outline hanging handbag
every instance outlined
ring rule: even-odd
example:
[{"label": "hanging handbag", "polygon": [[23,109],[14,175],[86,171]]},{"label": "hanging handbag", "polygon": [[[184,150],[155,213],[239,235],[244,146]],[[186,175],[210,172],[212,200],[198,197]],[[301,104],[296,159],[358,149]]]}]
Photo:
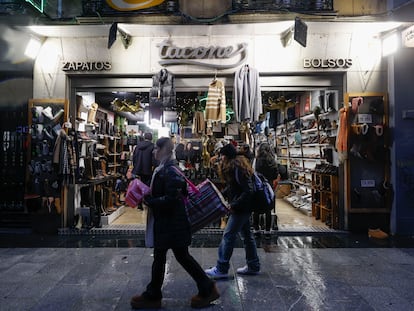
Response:
[{"label": "hanging handbag", "polygon": [[125,201],[129,206],[133,208],[137,207],[139,203],[141,203],[143,199],[146,195],[150,194],[150,188],[139,179],[135,179],[130,182],[125,199]]},{"label": "hanging handbag", "polygon": [[229,209],[228,204],[216,186],[208,179],[204,181],[196,186],[177,168],[175,168],[180,175],[184,177],[188,185],[188,197],[185,198],[185,202],[187,215],[191,228],[191,232],[193,233],[203,228],[209,224],[220,219],[223,216],[229,213]]}]

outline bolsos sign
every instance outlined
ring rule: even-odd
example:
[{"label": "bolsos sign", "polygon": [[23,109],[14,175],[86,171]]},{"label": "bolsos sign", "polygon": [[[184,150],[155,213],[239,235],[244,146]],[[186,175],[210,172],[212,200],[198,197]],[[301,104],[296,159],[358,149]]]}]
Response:
[{"label": "bolsos sign", "polygon": [[342,58],[332,59],[334,58],[325,59],[313,58],[315,59],[306,58],[304,59],[303,60],[303,67],[306,68],[327,69],[331,69],[344,68],[346,69],[351,67],[353,63],[353,60],[349,58]]}]

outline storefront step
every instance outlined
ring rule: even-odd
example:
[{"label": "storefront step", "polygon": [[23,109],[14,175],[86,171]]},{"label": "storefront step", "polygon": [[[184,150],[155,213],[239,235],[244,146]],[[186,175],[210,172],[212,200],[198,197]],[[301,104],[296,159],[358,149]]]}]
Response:
[{"label": "storefront step", "polygon": [[[68,235],[145,235],[145,225],[108,225],[101,228],[83,229],[80,230],[67,228],[59,229],[58,234],[67,236]],[[282,224],[279,231],[272,231],[272,235],[277,236],[313,236],[328,235],[349,234],[345,231],[337,230],[325,227],[312,226],[306,227],[283,226]],[[197,232],[193,237],[208,235],[223,235],[223,229],[215,228],[206,228]]]},{"label": "storefront step", "polygon": [[103,226],[109,225],[122,215],[125,213],[126,209],[124,206],[122,206],[117,209],[117,210],[110,214],[105,216],[101,216],[101,221]]}]

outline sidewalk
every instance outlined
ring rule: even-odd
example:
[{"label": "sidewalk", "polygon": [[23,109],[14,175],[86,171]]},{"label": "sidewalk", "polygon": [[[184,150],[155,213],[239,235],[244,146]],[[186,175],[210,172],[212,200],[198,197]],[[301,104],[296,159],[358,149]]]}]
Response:
[{"label": "sidewalk", "polygon": [[[216,304],[204,310],[262,310],[362,310],[414,310],[414,249],[376,248],[319,248],[315,249],[297,248],[289,248],[273,245],[265,250],[259,249],[263,272],[258,276],[240,277],[235,275],[236,268],[244,264],[244,253],[242,248],[235,249],[231,267],[231,279],[217,282],[222,296]],[[0,248],[0,310],[72,311],[130,310],[129,300],[132,295],[142,291],[149,280],[152,260],[150,248]],[[195,284],[174,259],[169,253],[164,289],[163,310],[189,310],[189,299],[196,291]],[[217,255],[217,248],[192,248],[190,251],[205,268],[214,265]]]}]

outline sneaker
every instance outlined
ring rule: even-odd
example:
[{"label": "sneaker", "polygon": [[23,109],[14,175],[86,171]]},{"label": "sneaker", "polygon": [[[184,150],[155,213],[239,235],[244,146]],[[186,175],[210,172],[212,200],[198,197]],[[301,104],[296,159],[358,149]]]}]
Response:
[{"label": "sneaker", "polygon": [[254,270],[250,269],[247,265],[245,266],[237,269],[237,274],[242,275],[256,275],[260,273],[260,270]]},{"label": "sneaker", "polygon": [[222,273],[216,268],[218,267],[213,267],[209,269],[204,270],[206,271],[204,272],[210,277],[214,279],[222,279],[227,278],[229,277],[228,273]]},{"label": "sneaker", "polygon": [[208,297],[203,297],[199,295],[193,296],[191,299],[191,307],[194,308],[199,309],[208,307],[213,301],[217,300],[220,296],[220,295],[217,288],[215,284],[214,285],[210,294]]},{"label": "sneaker", "polygon": [[52,109],[51,107],[47,107],[43,109],[42,112],[48,119],[53,120],[54,116],[53,115]]},{"label": "sneaker", "polygon": [[161,299],[159,300],[150,300],[143,295],[136,295],[131,298],[130,304],[133,309],[160,309],[161,307]]}]

